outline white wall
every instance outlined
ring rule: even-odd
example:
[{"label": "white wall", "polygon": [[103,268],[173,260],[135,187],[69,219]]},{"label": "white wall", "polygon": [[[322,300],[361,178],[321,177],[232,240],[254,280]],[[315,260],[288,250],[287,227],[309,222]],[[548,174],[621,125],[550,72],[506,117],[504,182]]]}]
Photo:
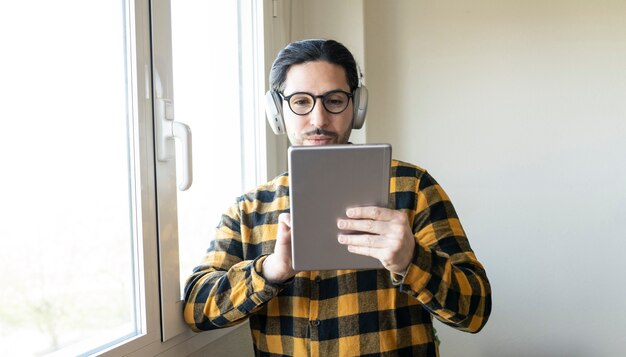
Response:
[{"label": "white wall", "polygon": [[484,0],[462,1],[388,1],[364,0],[365,32],[365,56],[370,97],[367,138],[369,142],[392,142],[396,158],[416,163],[428,169],[451,196],[478,257],[485,265],[493,287],[493,310],[491,320],[481,333],[471,336],[438,324],[443,356],[621,356],[626,328],[626,286],[623,275],[626,263],[622,255],[626,248],[626,138],[626,1],[568,1],[496,1]]}]

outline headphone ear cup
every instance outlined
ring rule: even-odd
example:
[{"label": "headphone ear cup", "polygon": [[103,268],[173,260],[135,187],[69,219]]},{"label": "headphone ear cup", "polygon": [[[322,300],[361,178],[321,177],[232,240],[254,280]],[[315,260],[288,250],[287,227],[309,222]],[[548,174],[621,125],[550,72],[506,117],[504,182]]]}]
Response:
[{"label": "headphone ear cup", "polygon": [[275,91],[267,91],[265,97],[265,105],[266,115],[270,126],[275,134],[278,135],[285,134],[285,130],[284,121],[282,113],[282,99],[279,94]]},{"label": "headphone ear cup", "polygon": [[368,89],[364,86],[359,86],[355,91],[353,95],[353,103],[354,107],[353,120],[353,129],[361,129],[364,123],[367,111],[368,101]]}]

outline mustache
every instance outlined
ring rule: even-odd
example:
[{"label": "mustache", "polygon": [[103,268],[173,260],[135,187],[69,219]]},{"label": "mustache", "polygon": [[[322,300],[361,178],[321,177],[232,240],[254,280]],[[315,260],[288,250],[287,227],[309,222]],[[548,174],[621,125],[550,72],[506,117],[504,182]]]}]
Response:
[{"label": "mustache", "polygon": [[323,135],[331,137],[338,137],[338,134],[334,132],[326,130],[321,128],[317,128],[317,129],[304,133],[305,138],[306,137],[316,135]]}]

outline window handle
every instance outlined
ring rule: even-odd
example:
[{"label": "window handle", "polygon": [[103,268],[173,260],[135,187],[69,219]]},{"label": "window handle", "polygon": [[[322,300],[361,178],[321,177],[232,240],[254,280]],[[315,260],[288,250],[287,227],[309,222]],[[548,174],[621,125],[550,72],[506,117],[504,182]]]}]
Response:
[{"label": "window handle", "polygon": [[188,189],[191,185],[193,180],[192,153],[192,134],[189,126],[183,123],[174,120],[174,109],[173,102],[168,99],[157,99],[157,131],[157,157],[159,161],[168,161],[174,158],[175,154],[175,146],[172,140],[177,139],[181,142],[182,178],[178,186],[179,190],[184,191]]}]

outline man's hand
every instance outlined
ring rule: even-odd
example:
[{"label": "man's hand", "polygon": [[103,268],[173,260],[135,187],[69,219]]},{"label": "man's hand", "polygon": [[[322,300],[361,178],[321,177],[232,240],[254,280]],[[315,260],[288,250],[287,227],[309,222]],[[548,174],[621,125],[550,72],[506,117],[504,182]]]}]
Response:
[{"label": "man's hand", "polygon": [[286,213],[281,213],[278,218],[278,225],[274,252],[267,257],[263,263],[263,274],[266,279],[273,283],[281,283],[289,279],[295,275],[296,271],[292,269],[291,248],[291,221],[290,214]]},{"label": "man's hand", "polygon": [[337,224],[339,229],[343,230],[363,232],[363,234],[339,234],[338,241],[347,246],[350,252],[362,255],[370,256],[379,260],[387,270],[397,274],[404,274],[412,258],[415,245],[414,237],[408,222],[408,218],[404,213],[386,208],[373,207],[362,207],[350,208],[345,212],[350,219],[340,219]]}]

